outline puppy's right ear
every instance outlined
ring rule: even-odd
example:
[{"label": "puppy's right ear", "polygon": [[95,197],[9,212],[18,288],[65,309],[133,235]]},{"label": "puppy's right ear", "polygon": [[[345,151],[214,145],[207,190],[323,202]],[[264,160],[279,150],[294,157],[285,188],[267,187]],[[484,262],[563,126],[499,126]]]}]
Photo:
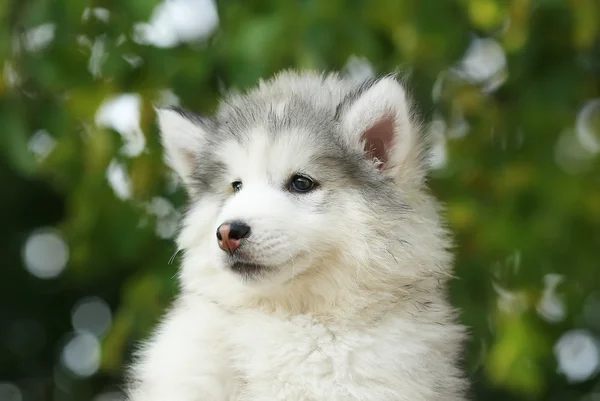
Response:
[{"label": "puppy's right ear", "polygon": [[208,121],[197,115],[179,108],[171,107],[165,108],[155,108],[157,115],[158,124],[161,135],[162,142],[167,158],[169,164],[181,178],[186,185],[190,184],[198,155],[200,151],[207,139],[207,134],[209,127]]}]

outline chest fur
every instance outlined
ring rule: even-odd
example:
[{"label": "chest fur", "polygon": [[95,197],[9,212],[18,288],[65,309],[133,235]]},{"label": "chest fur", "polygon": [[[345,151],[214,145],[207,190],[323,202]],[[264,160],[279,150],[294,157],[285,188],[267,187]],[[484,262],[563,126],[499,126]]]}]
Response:
[{"label": "chest fur", "polygon": [[242,400],[317,400],[328,399],[335,400],[372,399],[374,392],[380,393],[380,399],[404,399],[394,396],[401,382],[410,394],[410,387],[422,387],[426,378],[418,378],[414,384],[409,383],[413,374],[425,366],[430,349],[414,324],[393,318],[377,324],[352,325],[328,323],[306,316],[297,317],[287,320],[266,316],[253,315],[237,318],[227,336],[232,364],[245,383]]}]

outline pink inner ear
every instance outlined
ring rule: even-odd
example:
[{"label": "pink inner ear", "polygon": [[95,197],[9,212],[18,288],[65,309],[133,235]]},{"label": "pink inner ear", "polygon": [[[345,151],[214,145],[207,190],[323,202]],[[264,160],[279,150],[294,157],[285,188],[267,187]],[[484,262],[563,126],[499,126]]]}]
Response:
[{"label": "pink inner ear", "polygon": [[394,136],[394,118],[391,116],[386,116],[377,122],[363,133],[363,139],[366,140],[365,150],[370,158],[375,158],[381,163],[377,166],[382,170],[387,164],[389,155],[389,151],[392,145],[392,141]]}]

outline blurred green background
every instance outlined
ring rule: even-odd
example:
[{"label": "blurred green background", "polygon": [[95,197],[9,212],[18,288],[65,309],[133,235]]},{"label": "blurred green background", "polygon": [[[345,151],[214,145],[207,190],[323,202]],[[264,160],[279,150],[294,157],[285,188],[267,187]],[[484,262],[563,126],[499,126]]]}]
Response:
[{"label": "blurred green background", "polygon": [[465,353],[465,365],[473,382],[473,400],[600,400],[600,275],[600,2],[596,0],[224,0],[215,4],[210,0],[3,0],[0,4],[0,242],[0,401],[118,401],[119,386],[134,343],[146,335],[177,290],[174,278],[178,263],[173,240],[185,194],[163,162],[152,104],[179,103],[198,112],[211,113],[222,90],[247,87],[283,68],[335,69],[361,78],[400,69],[409,75],[410,90],[434,140],[434,168],[430,184],[447,206],[447,218],[456,236],[457,267],[451,295],[472,335]]}]

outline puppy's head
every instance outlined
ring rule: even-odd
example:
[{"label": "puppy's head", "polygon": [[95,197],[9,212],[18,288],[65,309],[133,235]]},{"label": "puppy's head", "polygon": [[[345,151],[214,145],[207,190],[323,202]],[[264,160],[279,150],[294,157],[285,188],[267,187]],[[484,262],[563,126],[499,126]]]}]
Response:
[{"label": "puppy's head", "polygon": [[404,243],[399,227],[407,223],[406,237],[413,235],[407,215],[407,199],[422,185],[423,173],[419,138],[411,120],[404,89],[393,76],[361,84],[344,81],[334,75],[326,76],[285,73],[246,94],[232,96],[224,100],[215,116],[205,118],[177,108],[158,109],[158,119],[165,149],[171,164],[182,179],[190,196],[190,205],[179,244],[192,258],[183,266],[188,276],[201,269],[219,270],[250,285],[279,285],[311,272],[318,275],[334,265],[364,266],[381,259],[398,260],[398,245]]}]

